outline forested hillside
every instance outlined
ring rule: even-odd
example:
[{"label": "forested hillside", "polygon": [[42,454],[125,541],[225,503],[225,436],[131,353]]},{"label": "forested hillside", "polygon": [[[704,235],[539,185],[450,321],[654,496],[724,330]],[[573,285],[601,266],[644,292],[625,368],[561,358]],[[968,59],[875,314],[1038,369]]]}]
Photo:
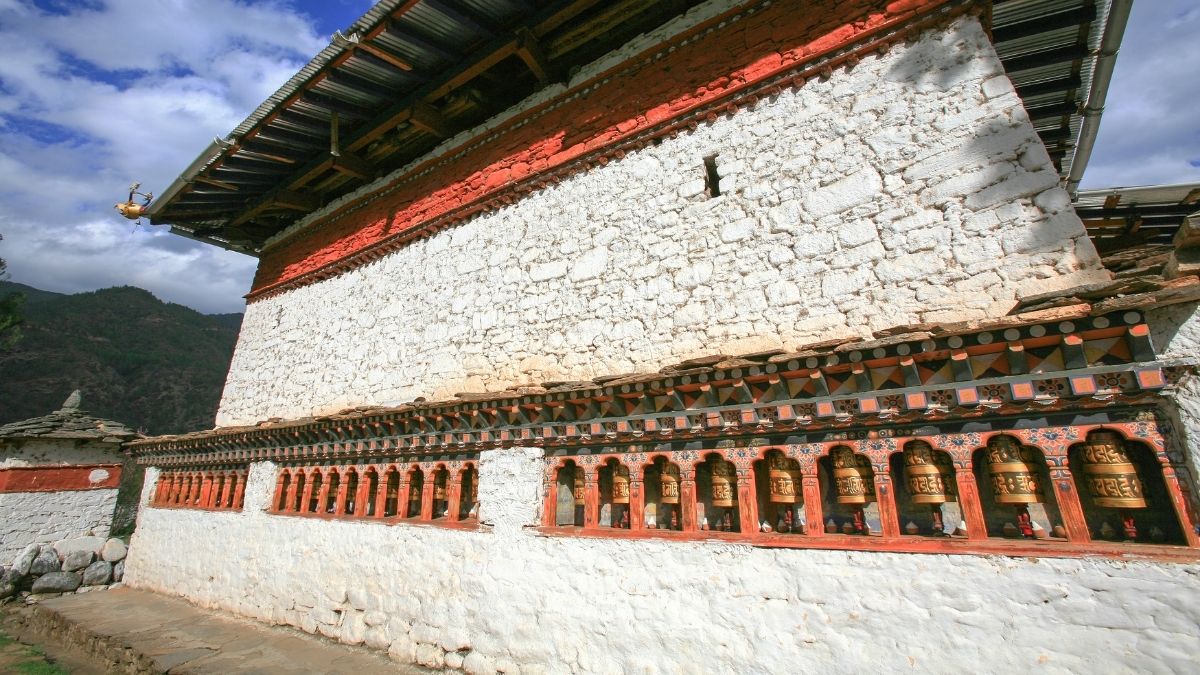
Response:
[{"label": "forested hillside", "polygon": [[9,282],[0,282],[0,297],[13,290],[24,293],[22,337],[10,351],[0,351],[0,424],[46,414],[57,409],[72,390],[82,389],[85,408],[94,415],[115,420],[148,434],[178,433],[212,427],[242,314],[205,315],[181,305],[162,302],[142,288],[120,287],[72,295],[52,293]]}]

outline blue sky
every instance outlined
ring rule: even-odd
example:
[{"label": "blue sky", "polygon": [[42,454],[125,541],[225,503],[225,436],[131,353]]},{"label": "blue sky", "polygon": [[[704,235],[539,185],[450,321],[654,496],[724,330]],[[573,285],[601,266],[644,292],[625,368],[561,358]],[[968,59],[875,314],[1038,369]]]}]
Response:
[{"label": "blue sky", "polygon": [[[373,4],[363,0],[0,0],[0,44],[6,45],[0,67],[0,246],[13,280],[52,291],[75,292],[126,284],[147,288],[160,297],[208,312],[240,311],[254,271],[255,259],[193,242],[148,225],[137,227],[117,216],[111,204],[124,198],[129,182],[139,180],[145,189],[160,192],[214,137],[223,136],[327,43],[333,31],[346,28]],[[1084,179],[1084,187],[1200,181],[1200,76],[1200,0],[1139,0],[1135,6],[1111,89],[1097,147]]]}]

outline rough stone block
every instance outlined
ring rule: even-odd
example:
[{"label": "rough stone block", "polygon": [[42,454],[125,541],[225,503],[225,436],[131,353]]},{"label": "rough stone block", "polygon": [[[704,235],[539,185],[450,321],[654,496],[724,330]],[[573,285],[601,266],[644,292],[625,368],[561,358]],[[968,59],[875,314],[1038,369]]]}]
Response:
[{"label": "rough stone block", "polygon": [[1200,275],[1200,245],[1178,249],[1174,251],[1163,270],[1164,278],[1173,279],[1185,276],[1193,276]]},{"label": "rough stone block", "polygon": [[52,545],[60,558],[64,558],[70,553],[74,551],[88,551],[94,555],[100,552],[106,541],[104,537],[88,536],[87,536],[58,541]]},{"label": "rough stone block", "polygon": [[112,582],[119,582],[123,579],[125,568],[125,560],[121,560],[114,565],[113,567]]},{"label": "rough stone block", "polygon": [[41,550],[38,555],[32,562],[29,569],[30,574],[37,575],[43,575],[61,570],[61,563],[54,549],[47,547]]},{"label": "rough stone block", "polygon": [[36,543],[27,545],[13,560],[11,565],[11,569],[17,572],[20,577],[29,574],[31,564],[37,558],[42,546]]},{"label": "rough stone block", "polygon": [[59,593],[75,591],[81,585],[82,576],[76,572],[53,571],[42,575],[33,582],[32,593]]},{"label": "rough stone block", "polygon": [[124,559],[127,554],[127,546],[122,540],[114,538],[110,538],[105,543],[100,553],[101,559],[105,561],[115,563]]},{"label": "rough stone block", "polygon": [[96,561],[87,566],[82,575],[82,585],[87,586],[95,586],[108,584],[112,578],[113,567],[111,563],[104,561]]},{"label": "rough stone block", "polygon": [[91,551],[81,550],[76,550],[68,553],[64,558],[62,562],[62,570],[69,572],[77,571],[87,567],[94,561],[94,555]]}]

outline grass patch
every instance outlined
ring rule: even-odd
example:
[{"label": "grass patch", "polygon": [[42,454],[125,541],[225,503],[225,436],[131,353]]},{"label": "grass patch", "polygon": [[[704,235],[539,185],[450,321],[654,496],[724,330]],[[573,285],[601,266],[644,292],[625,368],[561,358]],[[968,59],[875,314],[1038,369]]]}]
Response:
[{"label": "grass patch", "polygon": [[20,663],[13,666],[13,672],[23,675],[69,675],[68,671],[44,660]]}]

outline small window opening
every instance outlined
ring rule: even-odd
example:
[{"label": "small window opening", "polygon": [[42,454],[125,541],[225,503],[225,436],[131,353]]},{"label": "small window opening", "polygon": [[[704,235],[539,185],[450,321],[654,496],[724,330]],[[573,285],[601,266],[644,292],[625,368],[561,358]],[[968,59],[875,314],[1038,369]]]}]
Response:
[{"label": "small window opening", "polygon": [[714,154],[703,158],[706,173],[705,182],[706,192],[710,198],[720,197],[720,177],[717,171],[716,162],[717,155]]}]

